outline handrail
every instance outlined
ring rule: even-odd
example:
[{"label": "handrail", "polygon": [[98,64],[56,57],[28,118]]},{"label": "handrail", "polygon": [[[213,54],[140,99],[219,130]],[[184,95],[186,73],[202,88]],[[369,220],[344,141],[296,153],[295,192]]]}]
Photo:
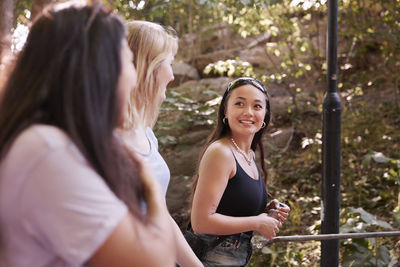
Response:
[{"label": "handrail", "polygon": [[308,235],[279,236],[274,238],[270,240],[262,239],[264,240],[257,240],[255,247],[260,248],[270,245],[274,243],[283,242],[295,242],[316,241],[329,240],[342,239],[368,238],[383,237],[387,237],[400,236],[400,231],[386,231],[384,232],[376,232],[354,233],[348,233],[330,234]]}]

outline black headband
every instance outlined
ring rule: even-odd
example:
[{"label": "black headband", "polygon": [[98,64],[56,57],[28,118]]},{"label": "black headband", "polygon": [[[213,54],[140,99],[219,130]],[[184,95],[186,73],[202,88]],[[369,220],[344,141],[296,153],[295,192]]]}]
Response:
[{"label": "black headband", "polygon": [[266,88],[264,86],[261,82],[256,79],[249,77],[241,77],[229,83],[228,87],[225,92],[225,98],[227,95],[231,90],[243,85],[248,84],[252,85],[261,91],[266,95],[267,101],[268,102],[269,100]]}]

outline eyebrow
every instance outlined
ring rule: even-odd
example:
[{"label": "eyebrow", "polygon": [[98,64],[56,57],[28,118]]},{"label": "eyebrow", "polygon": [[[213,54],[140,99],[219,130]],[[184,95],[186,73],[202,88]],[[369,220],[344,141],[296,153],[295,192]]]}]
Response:
[{"label": "eyebrow", "polygon": [[[244,97],[238,96],[234,99],[246,100],[246,101],[248,100]],[[262,104],[263,101],[259,99],[255,99],[254,102],[261,102]]]}]

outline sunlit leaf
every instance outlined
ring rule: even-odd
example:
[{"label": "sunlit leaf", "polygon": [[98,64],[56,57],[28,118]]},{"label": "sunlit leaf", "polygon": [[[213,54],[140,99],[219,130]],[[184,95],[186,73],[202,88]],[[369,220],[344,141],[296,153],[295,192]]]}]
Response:
[{"label": "sunlit leaf", "polygon": [[367,212],[362,208],[351,208],[348,210],[352,213],[358,213],[363,221],[368,224],[371,224],[379,226],[383,228],[390,229],[392,229],[391,225],[388,223],[384,221],[376,219],[377,218],[373,215]]},{"label": "sunlit leaf", "polygon": [[384,163],[388,162],[392,160],[392,158],[389,158],[383,155],[384,154],[380,152],[376,152],[372,155],[372,159],[376,162],[380,163]]}]

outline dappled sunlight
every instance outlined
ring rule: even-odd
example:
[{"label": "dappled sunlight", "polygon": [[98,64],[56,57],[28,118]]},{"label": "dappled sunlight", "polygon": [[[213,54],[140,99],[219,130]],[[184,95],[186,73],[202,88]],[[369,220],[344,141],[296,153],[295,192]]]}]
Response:
[{"label": "dappled sunlight", "polygon": [[25,43],[29,32],[29,28],[25,25],[20,23],[18,23],[16,28],[14,30],[12,36],[12,44],[11,48],[14,53],[21,51]]},{"label": "dappled sunlight", "polygon": [[290,6],[299,6],[299,5],[305,10],[309,9],[313,7],[315,7],[317,8],[323,5],[328,1],[326,0],[292,0],[290,4]]}]

